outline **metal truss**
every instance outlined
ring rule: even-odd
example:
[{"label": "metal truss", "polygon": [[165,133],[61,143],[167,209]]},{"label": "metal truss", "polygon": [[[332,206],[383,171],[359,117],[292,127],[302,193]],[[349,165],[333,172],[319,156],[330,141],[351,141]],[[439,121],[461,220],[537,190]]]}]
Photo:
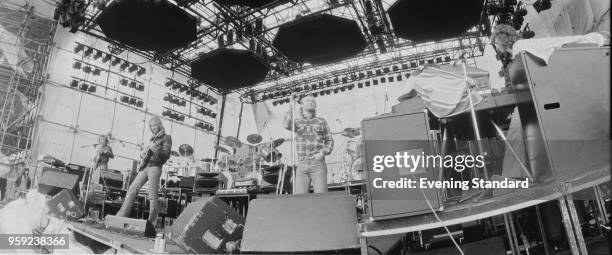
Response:
[{"label": "metal truss", "polygon": [[[0,4],[0,24],[3,29],[0,42],[7,48],[14,49],[1,54],[16,54],[15,58],[20,62],[15,65],[7,64],[0,64],[0,88],[2,88],[0,102],[2,109],[0,113],[0,150],[13,163],[23,162],[29,155],[33,139],[33,132],[36,120],[37,106],[40,96],[39,89],[46,80],[47,76],[47,64],[52,46],[52,39],[56,26],[54,21],[38,17],[30,1],[25,1],[23,5]],[[28,65],[27,69],[21,65]]]},{"label": "metal truss", "polygon": [[[166,52],[149,52],[137,50],[105,37],[94,21],[101,12],[97,5],[90,3],[87,8],[85,25],[80,29],[84,32],[139,54],[173,71],[190,77],[190,64],[200,56],[218,48],[223,47],[252,50],[260,56],[271,71],[262,87],[270,87],[270,82],[277,82],[297,76],[334,70],[338,68],[327,66],[315,66],[305,63],[297,63],[290,60],[271,44],[280,26],[297,18],[322,13],[326,13],[357,21],[369,44],[366,50],[354,59],[337,64],[342,69],[346,66],[356,65],[364,59],[375,59],[369,62],[379,62],[389,56],[393,59],[400,59],[412,52],[433,47],[439,47],[438,51],[444,50],[452,53],[454,48],[444,49],[451,41],[462,41],[457,38],[448,41],[419,44],[395,37],[386,11],[395,0],[278,0],[260,8],[221,5],[213,0],[174,0],[173,2],[198,19],[197,39],[187,46]],[[243,93],[248,90],[220,91],[204,84],[217,93]],[[475,38],[473,32],[467,32],[462,38]],[[464,43],[462,47],[466,49],[473,44]],[[253,24],[262,24],[259,28]],[[425,54],[421,51],[420,56]]]},{"label": "metal truss", "polygon": [[[488,43],[488,39],[481,36],[480,32],[473,30],[460,37],[437,42],[433,42],[406,46],[396,43],[400,47],[396,47],[384,54],[379,54],[371,47],[359,56],[341,63],[322,66],[310,66],[304,69],[298,74],[288,77],[272,77],[261,85],[240,91],[242,101],[246,103],[253,103],[261,101],[282,98],[298,93],[302,94],[346,85],[379,76],[387,76],[400,73],[407,73],[426,63],[440,63],[454,61],[463,55],[467,60],[483,55],[485,43]],[[382,69],[389,70],[384,73]]]}]

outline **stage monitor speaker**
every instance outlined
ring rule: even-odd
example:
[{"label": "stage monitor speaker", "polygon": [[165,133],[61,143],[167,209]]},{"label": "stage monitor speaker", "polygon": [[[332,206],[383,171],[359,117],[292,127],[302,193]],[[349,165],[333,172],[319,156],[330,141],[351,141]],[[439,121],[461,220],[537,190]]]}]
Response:
[{"label": "stage monitor speaker", "polygon": [[[430,213],[431,210],[418,187],[412,188],[378,188],[373,186],[376,179],[377,186],[381,185],[381,180],[390,181],[397,181],[403,178],[414,180],[418,183],[421,178],[431,181],[436,180],[436,173],[440,170],[431,166],[424,168],[418,166],[413,173],[411,168],[405,167],[386,167],[380,172],[373,171],[375,156],[395,156],[397,152],[404,156],[404,152],[411,156],[435,155],[432,144],[429,138],[429,120],[427,112],[423,111],[398,114],[388,114],[362,120],[364,148],[366,159],[366,166],[368,201],[369,214],[372,220],[395,218],[420,214]],[[435,210],[441,209],[440,190],[434,188],[428,188],[423,191]]]},{"label": "stage monitor speaker", "polygon": [[46,194],[50,196],[54,196],[59,193],[63,189],[67,189],[73,192],[73,194],[79,194],[79,187],[78,183],[79,179],[79,175],[69,173],[61,171],[57,169],[49,168],[44,169],[38,183],[38,191],[43,194]]},{"label": "stage monitor speaker", "polygon": [[156,232],[154,227],[148,220],[130,218],[111,215],[107,215],[105,219],[105,227],[111,231],[123,234],[140,236],[141,237],[156,237]]},{"label": "stage monitor speaker", "polygon": [[226,254],[236,253],[242,238],[245,220],[242,216],[235,211],[219,198],[215,196],[199,199],[189,204],[182,212],[171,227],[167,231],[167,236],[188,252],[200,254],[217,254],[221,253]]},{"label": "stage monitor speaker", "polygon": [[73,193],[70,190],[64,189],[63,190],[46,202],[49,208],[51,214],[56,216],[60,218],[65,218],[71,220],[75,220],[81,218],[84,214],[84,210],[83,206]]},{"label": "stage monitor speaker", "polygon": [[356,226],[357,222],[356,210],[353,198],[344,192],[340,195],[331,192],[319,194],[287,195],[273,196],[273,198],[252,200],[249,207],[242,245],[241,252],[262,253],[317,253],[333,251],[354,251],[359,248],[359,243]]},{"label": "stage monitor speaker", "polygon": [[526,139],[526,151],[529,164],[536,178],[542,179],[549,175],[572,171],[591,171],[610,166],[610,47],[575,47],[556,49],[547,64],[530,54],[523,52],[516,57],[510,68],[510,74],[521,120],[523,135]]}]

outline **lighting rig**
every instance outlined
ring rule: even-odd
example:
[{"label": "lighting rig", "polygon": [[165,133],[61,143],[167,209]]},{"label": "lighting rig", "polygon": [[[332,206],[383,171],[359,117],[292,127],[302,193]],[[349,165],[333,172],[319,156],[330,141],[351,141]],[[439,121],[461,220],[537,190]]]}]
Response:
[{"label": "lighting rig", "polygon": [[410,73],[417,68],[426,64],[443,64],[452,62],[465,53],[465,57],[469,59],[484,55],[484,43],[488,43],[488,39],[475,29],[461,37],[435,42],[422,44],[408,49],[394,48],[386,54],[380,54],[375,58],[370,58],[371,55],[364,54],[354,59],[344,61],[340,64],[324,66],[314,66],[306,69],[300,74],[287,78],[269,79],[261,85],[241,91],[241,101],[247,103],[255,103],[270,100],[276,105],[287,103],[291,94],[298,93],[303,95],[310,94],[314,96],[322,96],[351,91],[355,88],[359,89],[403,80],[409,77]]}]

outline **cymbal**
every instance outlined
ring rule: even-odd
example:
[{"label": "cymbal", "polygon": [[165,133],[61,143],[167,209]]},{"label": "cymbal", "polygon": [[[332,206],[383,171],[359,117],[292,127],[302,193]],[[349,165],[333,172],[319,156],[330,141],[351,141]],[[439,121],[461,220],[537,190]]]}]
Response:
[{"label": "cymbal", "polygon": [[247,141],[252,144],[257,144],[261,142],[262,140],[262,136],[258,134],[251,134],[247,136]]},{"label": "cymbal", "polygon": [[193,147],[187,144],[183,144],[179,146],[179,153],[181,156],[188,157],[192,155],[193,155],[194,149],[193,151]]},{"label": "cymbal", "polygon": [[227,153],[229,154],[230,152],[225,148],[221,146],[215,146],[215,149],[220,152]]},{"label": "cymbal", "polygon": [[279,138],[274,140],[273,139],[272,146],[276,148],[277,147],[281,145],[285,142],[285,139],[283,138]]},{"label": "cymbal", "polygon": [[224,143],[225,144],[233,148],[240,148],[242,145],[242,143],[238,138],[229,136],[230,137],[225,137],[223,141]]},{"label": "cymbal", "polygon": [[345,128],[343,131],[342,135],[346,137],[353,138],[360,135],[360,130],[356,128]]}]

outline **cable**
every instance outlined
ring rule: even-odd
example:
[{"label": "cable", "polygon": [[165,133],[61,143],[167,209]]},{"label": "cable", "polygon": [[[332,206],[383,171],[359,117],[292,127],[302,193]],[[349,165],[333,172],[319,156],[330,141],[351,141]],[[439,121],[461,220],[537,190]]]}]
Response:
[{"label": "cable", "polygon": [[[419,189],[419,190],[422,194],[428,206],[434,215],[436,219],[440,222],[450,238],[453,243],[456,247],[460,253],[461,255],[465,255],[464,254],[461,248],[455,240],[452,235],[446,224],[440,219],[435,210],[431,204],[429,200],[424,192],[420,186]],[[411,175],[416,178],[414,175],[414,174]]]},{"label": "cable", "polygon": [[379,255],[383,255],[383,254],[379,249],[372,245],[368,245],[368,248],[370,248],[377,252]]}]

